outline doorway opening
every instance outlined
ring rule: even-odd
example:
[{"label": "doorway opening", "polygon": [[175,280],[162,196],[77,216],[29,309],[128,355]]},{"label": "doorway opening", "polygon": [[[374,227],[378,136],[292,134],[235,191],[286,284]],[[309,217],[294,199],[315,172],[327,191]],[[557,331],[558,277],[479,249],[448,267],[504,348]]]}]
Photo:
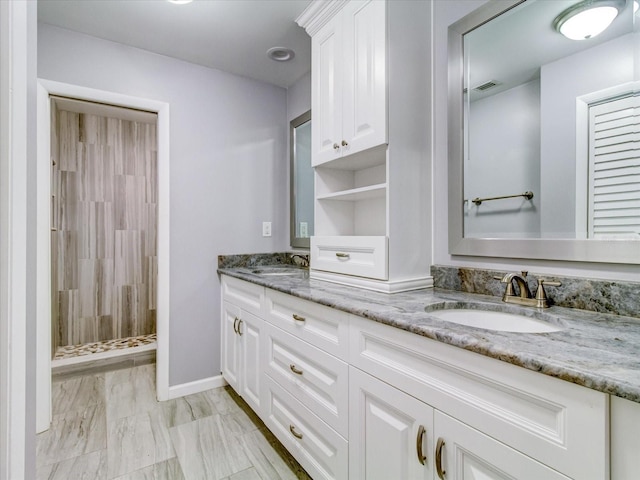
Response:
[{"label": "doorway opening", "polygon": [[99,359],[155,353],[156,341],[158,178],[157,113],[51,95],[51,104],[51,221],[51,295],[52,369]]}]

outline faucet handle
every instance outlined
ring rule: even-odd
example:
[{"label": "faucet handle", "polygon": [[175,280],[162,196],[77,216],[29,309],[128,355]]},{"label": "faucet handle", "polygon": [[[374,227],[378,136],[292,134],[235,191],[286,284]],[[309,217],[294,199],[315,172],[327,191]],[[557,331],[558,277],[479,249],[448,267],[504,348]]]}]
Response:
[{"label": "faucet handle", "polygon": [[562,283],[557,281],[549,281],[543,278],[538,278],[538,281],[539,285],[545,284],[544,285],[557,287],[562,285]]},{"label": "faucet handle", "polygon": [[543,285],[554,286],[562,286],[561,282],[548,281],[543,278],[538,278],[538,285],[535,297],[538,303],[538,306],[545,307],[549,306],[548,301],[545,290]]}]

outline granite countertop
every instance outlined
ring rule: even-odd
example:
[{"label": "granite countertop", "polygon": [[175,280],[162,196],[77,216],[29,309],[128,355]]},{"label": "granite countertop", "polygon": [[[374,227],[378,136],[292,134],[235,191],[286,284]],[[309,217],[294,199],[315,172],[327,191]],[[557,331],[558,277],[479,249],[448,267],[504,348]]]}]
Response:
[{"label": "granite countertop", "polygon": [[[505,304],[498,297],[438,289],[424,289],[401,293],[387,294],[310,279],[306,270],[289,267],[271,267],[273,275],[265,275],[269,267],[221,268],[218,272],[353,314],[409,331],[423,336],[580,385],[640,403],[640,319],[552,306],[541,313],[538,309]],[[444,321],[425,311],[425,307],[436,311],[445,301],[449,305],[517,313],[535,318],[544,319],[562,326],[562,330],[548,333],[519,333],[489,330],[461,325]],[[293,269],[294,275],[278,275],[278,268],[282,270]]]}]

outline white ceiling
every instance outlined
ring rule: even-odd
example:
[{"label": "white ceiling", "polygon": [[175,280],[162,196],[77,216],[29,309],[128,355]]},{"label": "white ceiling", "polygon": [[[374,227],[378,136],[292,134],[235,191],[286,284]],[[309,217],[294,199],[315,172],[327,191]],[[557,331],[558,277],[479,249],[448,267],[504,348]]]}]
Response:
[{"label": "white ceiling", "polygon": [[[626,6],[606,31],[591,39],[578,41],[571,40],[556,32],[553,26],[554,19],[567,8],[575,4],[577,0],[530,0],[465,35],[465,50],[470,64],[468,82],[471,92],[471,100],[477,100],[500,92],[539,77],[541,66],[576,53],[589,49],[623,35],[633,32],[635,27],[635,20],[632,2],[627,2]],[[472,89],[490,80],[501,82],[499,86],[483,92],[477,92]]]},{"label": "white ceiling", "polygon": [[[310,70],[311,53],[310,38],[294,21],[312,0],[194,0],[191,4],[177,5],[164,0],[38,0],[38,20],[42,22],[191,62],[284,87],[288,87]],[[287,62],[276,62],[266,57],[266,51],[273,46],[290,48],[295,51],[295,58]]]}]

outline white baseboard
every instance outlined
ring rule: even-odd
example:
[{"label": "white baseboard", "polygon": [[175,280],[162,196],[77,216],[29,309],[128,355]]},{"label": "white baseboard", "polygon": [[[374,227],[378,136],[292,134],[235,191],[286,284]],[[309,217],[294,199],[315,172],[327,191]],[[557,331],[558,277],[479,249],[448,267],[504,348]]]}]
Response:
[{"label": "white baseboard", "polygon": [[216,388],[222,387],[228,384],[221,374],[217,376],[211,377],[182,384],[171,386],[169,388],[169,392],[168,399],[173,399],[205,391]]}]

